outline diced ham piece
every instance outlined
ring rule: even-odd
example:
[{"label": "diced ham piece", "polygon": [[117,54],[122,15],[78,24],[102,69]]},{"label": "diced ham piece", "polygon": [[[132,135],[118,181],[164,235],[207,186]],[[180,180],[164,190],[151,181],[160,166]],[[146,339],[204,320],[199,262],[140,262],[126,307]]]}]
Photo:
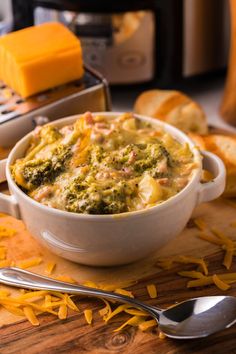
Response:
[{"label": "diced ham piece", "polygon": [[52,192],[53,191],[53,187],[51,186],[46,186],[42,187],[34,196],[34,199],[38,201],[39,202],[40,202],[45,198],[49,196]]},{"label": "diced ham piece", "polygon": [[160,178],[162,179],[158,179],[159,184],[164,186],[168,185],[169,181],[169,179],[167,178]]},{"label": "diced ham piece", "polygon": [[137,155],[134,151],[132,151],[129,156],[128,163],[131,164],[135,162]]},{"label": "diced ham piece", "polygon": [[95,122],[91,113],[92,112],[87,112],[84,114],[84,118],[87,125],[93,125]]}]

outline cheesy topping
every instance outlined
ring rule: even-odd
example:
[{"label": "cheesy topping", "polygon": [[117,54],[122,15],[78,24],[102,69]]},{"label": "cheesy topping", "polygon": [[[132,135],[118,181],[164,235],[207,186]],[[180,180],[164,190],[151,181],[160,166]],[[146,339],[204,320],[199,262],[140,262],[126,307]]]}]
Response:
[{"label": "cheesy topping", "polygon": [[153,126],[148,122],[137,119],[130,113],[123,114],[113,119],[101,116],[94,116],[88,112],[73,124],[59,128],[49,125],[37,129],[34,134],[29,148],[24,158],[18,159],[12,167],[12,175],[19,187],[35,200],[47,206],[76,213],[97,214],[118,214],[147,208],[163,202],[176,194],[186,186],[195,167],[193,156],[188,144],[182,144],[164,131]]}]

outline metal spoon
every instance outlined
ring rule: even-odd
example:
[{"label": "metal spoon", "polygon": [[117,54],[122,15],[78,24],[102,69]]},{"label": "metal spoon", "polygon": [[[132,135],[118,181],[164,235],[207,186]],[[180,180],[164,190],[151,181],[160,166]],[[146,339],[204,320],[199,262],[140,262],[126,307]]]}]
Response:
[{"label": "metal spoon", "polygon": [[147,312],[157,320],[160,330],[169,337],[177,339],[191,339],[204,337],[229,327],[236,322],[236,298],[231,296],[210,296],[195,298],[179,303],[165,310],[149,305],[132,298],[122,295],[110,292],[83,286],[79,286],[59,281],[16,268],[10,267],[8,268],[0,268],[0,283],[21,288],[57,291],[78,295],[94,296],[99,298],[103,298],[129,304]]}]

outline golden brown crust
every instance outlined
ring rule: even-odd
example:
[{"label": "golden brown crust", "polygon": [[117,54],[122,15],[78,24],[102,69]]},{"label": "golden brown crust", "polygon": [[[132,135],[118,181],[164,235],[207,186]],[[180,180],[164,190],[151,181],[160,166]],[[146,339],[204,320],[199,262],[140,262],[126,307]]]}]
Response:
[{"label": "golden brown crust", "polygon": [[196,134],[189,134],[190,138],[198,145],[200,149],[208,150],[214,153],[221,158],[225,165],[227,173],[226,188],[224,192],[224,196],[229,197],[236,197],[236,135],[227,135],[215,134],[204,136],[200,136]]},{"label": "golden brown crust", "polygon": [[0,145],[0,160],[7,158],[8,155],[11,149],[9,148],[2,148]]},{"label": "golden brown crust", "polygon": [[193,101],[186,95],[178,91],[172,90],[150,90],[142,93],[136,100],[134,107],[134,112],[140,114],[149,116],[160,119],[168,123],[173,125],[186,132],[194,132],[200,134],[206,134],[208,130],[207,126],[207,122],[205,114],[201,108],[197,103]]}]

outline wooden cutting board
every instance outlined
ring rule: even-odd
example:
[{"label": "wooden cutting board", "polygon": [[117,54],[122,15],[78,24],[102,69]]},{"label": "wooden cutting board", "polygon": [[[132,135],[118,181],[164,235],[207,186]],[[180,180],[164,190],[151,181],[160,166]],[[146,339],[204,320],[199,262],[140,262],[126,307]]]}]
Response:
[{"label": "wooden cutting board", "polygon": [[[181,341],[159,338],[157,330],[142,332],[134,327],[130,327],[118,333],[113,331],[128,318],[124,315],[118,316],[105,325],[97,311],[103,307],[101,301],[95,299],[79,298],[77,302],[80,309],[89,308],[93,309],[94,320],[92,325],[87,325],[82,312],[70,314],[66,320],[60,320],[52,315],[39,315],[40,326],[34,327],[26,320],[12,315],[0,308],[0,354],[11,353],[23,354],[48,353],[134,353],[138,354],[167,353],[215,353],[236,353],[235,345],[236,341],[236,326],[207,338],[199,340]],[[193,267],[183,265],[167,271],[160,270],[156,265],[157,258],[178,254],[205,256],[209,264],[210,274],[226,271],[222,265],[223,252],[218,247],[198,238],[199,231],[190,220],[185,230],[174,240],[157,253],[137,263],[121,267],[107,268],[99,268],[83,266],[61,259],[40,246],[29,233],[22,222],[8,216],[0,217],[0,224],[8,225],[17,229],[17,234],[10,238],[1,240],[0,243],[7,245],[9,252],[8,256],[14,260],[18,260],[40,255],[44,258],[41,265],[29,269],[37,273],[45,274],[45,266],[49,260],[56,263],[55,275],[69,275],[80,283],[89,280],[105,284],[114,283],[114,278],[117,283],[129,280],[139,280],[131,289],[135,297],[154,305],[165,307],[174,303],[191,297],[222,294],[223,292],[213,286],[190,290],[186,288],[187,279],[181,277],[176,274],[179,269],[188,269]],[[193,217],[202,217],[208,225],[216,227],[224,231],[227,235],[236,240],[236,228],[231,227],[230,223],[236,220],[236,202],[219,199],[217,201],[201,205],[194,212]],[[157,298],[150,300],[146,288],[146,284],[155,283],[159,294]],[[236,283],[226,293],[236,296]],[[236,265],[234,265],[230,271],[236,271]]]}]

